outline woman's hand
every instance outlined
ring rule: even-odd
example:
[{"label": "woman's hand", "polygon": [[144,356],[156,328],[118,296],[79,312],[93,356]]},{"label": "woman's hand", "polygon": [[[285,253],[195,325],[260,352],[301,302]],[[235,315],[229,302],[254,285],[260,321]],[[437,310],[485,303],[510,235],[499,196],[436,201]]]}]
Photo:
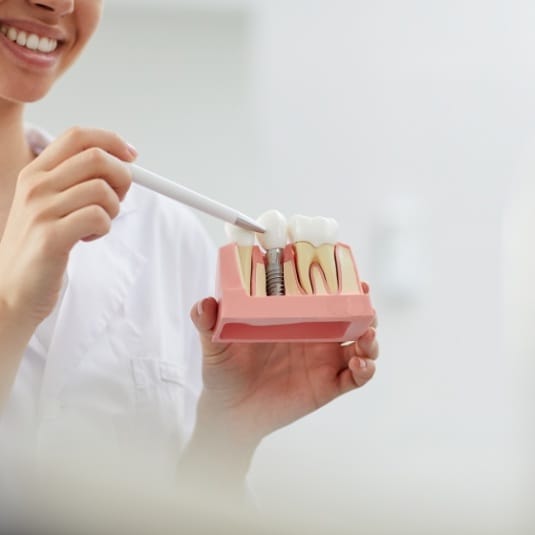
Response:
[{"label": "woman's hand", "polygon": [[55,140],[20,173],[4,231],[0,244],[0,305],[21,321],[35,326],[51,312],[58,298],[70,251],[78,241],[98,238],[108,233],[112,219],[118,215],[120,202],[125,196],[131,183],[130,171],[121,161],[131,162],[135,157],[133,149],[115,134],[100,130],[73,128]]},{"label": "woman's hand", "polygon": [[202,300],[192,311],[192,319],[200,333],[203,350],[203,371],[204,387],[199,406],[198,425],[212,426],[216,438],[228,437],[229,441],[235,440],[237,448],[241,444],[252,449],[269,433],[296,420],[328,403],[340,395],[362,386],[371,379],[375,371],[375,360],[378,355],[375,327],[376,318],[367,330],[354,344],[348,345],[337,343],[215,343],[211,340],[219,306],[214,298]]}]

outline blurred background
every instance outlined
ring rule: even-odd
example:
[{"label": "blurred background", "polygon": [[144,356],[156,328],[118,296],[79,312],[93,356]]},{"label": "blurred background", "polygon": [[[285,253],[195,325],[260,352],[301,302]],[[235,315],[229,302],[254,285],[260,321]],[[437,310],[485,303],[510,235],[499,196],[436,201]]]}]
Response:
[{"label": "blurred background", "polygon": [[[530,379],[534,360],[524,351],[508,352],[504,335],[504,263],[502,222],[517,177],[530,175],[519,156],[535,136],[535,3],[527,1],[494,0],[328,0],[106,0],[103,24],[85,55],[48,98],[30,108],[27,119],[57,134],[73,124],[111,128],[125,136],[140,152],[139,163],[256,217],[272,207],[284,213],[333,216],[340,222],[341,240],[351,244],[363,279],[370,281],[379,318],[382,353],[376,377],[367,387],[268,437],[258,449],[249,482],[265,518],[318,533],[413,534],[529,534],[535,531],[535,519],[530,506],[532,491]],[[222,223],[199,214],[217,246],[226,243]],[[519,259],[531,249],[523,244]],[[530,338],[529,324],[522,334]]]}]

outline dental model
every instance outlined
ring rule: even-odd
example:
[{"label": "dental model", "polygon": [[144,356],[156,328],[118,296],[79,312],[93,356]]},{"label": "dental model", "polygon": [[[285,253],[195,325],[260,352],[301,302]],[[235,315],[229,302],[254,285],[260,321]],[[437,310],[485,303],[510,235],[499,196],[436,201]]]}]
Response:
[{"label": "dental model", "polygon": [[256,221],[266,229],[265,233],[257,235],[258,245],[253,232],[240,230],[232,225],[226,225],[227,234],[232,243],[219,249],[218,284],[219,311],[213,337],[214,341],[344,341],[355,340],[367,329],[374,316],[374,311],[368,294],[363,291],[350,247],[338,241],[338,224],[334,219],[322,217],[293,216],[288,222],[280,212],[271,209]]}]

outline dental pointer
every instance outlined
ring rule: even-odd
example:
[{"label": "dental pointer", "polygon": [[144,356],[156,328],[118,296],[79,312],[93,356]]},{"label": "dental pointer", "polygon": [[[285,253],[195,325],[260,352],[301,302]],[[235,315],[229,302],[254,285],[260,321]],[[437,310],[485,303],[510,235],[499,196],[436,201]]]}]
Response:
[{"label": "dental pointer", "polygon": [[201,211],[222,220],[233,224],[244,229],[260,233],[264,233],[266,229],[251,218],[240,212],[218,201],[214,200],[170,180],[154,173],[135,164],[129,164],[132,174],[132,180],[137,184]]}]

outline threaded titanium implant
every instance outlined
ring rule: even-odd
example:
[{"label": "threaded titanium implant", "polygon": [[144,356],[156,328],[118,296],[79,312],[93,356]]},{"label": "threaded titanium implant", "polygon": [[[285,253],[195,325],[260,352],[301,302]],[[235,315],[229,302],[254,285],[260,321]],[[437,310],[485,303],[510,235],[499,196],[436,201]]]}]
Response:
[{"label": "threaded titanium implant", "polygon": [[266,258],[266,292],[268,296],[281,296],[285,295],[284,273],[283,262],[283,249],[280,248],[267,249],[265,260]]},{"label": "threaded titanium implant", "polygon": [[287,242],[287,222],[285,216],[277,210],[270,210],[259,217],[257,222],[266,229],[265,233],[257,235],[261,246],[266,251],[264,260],[266,275],[266,294],[269,296],[281,296],[285,295],[285,291],[283,261],[283,252]]}]

